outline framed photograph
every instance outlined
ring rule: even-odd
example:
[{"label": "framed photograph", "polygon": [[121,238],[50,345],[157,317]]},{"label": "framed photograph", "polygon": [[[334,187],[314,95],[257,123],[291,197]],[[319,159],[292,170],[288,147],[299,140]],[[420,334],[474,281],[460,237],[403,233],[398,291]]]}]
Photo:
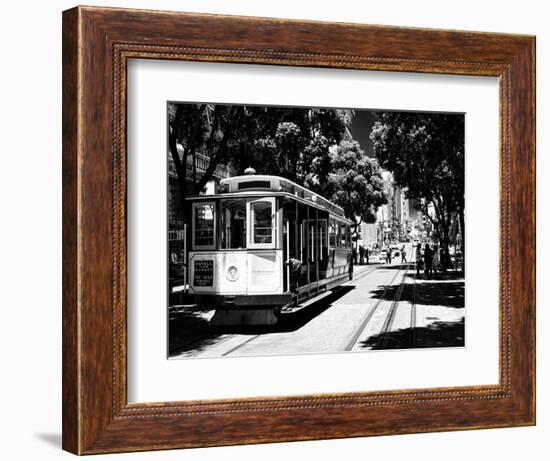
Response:
[{"label": "framed photograph", "polygon": [[535,38],[530,36],[88,7],[77,7],[63,13],[63,449],[84,454],[535,425]]}]

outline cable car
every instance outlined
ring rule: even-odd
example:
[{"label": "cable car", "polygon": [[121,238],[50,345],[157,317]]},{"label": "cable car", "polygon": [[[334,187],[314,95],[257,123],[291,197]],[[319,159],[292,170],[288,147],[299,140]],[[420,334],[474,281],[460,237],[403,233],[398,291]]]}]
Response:
[{"label": "cable car", "polygon": [[211,323],[223,325],[271,325],[277,323],[282,307],[297,305],[352,278],[351,249],[351,221],[345,217],[342,209],[319,195],[282,177],[255,174],[254,169],[250,174],[223,179],[215,193],[186,198],[187,215],[191,217],[188,238],[191,244],[188,256],[189,278],[189,291],[195,298],[197,305],[216,309]]}]

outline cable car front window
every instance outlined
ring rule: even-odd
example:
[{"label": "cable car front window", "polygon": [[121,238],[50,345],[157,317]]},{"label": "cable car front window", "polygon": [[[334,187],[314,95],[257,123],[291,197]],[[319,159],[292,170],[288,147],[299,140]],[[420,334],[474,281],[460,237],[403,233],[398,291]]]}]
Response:
[{"label": "cable car front window", "polygon": [[193,205],[194,215],[194,247],[199,248],[210,249],[215,247],[215,218],[214,203],[197,203]]},{"label": "cable car front window", "polygon": [[222,230],[221,239],[221,249],[246,249],[246,201],[243,199],[236,199],[234,200],[225,200],[221,201],[221,226]]},{"label": "cable car front window", "polygon": [[253,244],[273,244],[273,210],[271,201],[258,201],[251,204],[251,208],[253,229]]}]

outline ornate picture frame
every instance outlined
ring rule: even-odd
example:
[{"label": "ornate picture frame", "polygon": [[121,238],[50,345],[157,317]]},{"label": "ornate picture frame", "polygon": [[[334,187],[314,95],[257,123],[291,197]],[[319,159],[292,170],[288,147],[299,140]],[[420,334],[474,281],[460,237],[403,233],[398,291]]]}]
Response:
[{"label": "ornate picture frame", "polygon": [[[535,415],[535,38],[530,36],[348,24],[88,7],[76,7],[63,13],[63,449],[78,454],[86,454],[225,445],[533,425]],[[146,403],[127,403],[127,303],[126,186],[127,64],[129,59],[197,61],[499,77],[500,101],[500,178],[499,385],[228,399]]]}]

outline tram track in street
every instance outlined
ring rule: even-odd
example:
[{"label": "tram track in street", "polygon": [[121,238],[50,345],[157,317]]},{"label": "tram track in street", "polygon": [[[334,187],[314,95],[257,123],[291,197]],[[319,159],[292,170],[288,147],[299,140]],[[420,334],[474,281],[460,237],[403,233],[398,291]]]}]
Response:
[{"label": "tram track in street", "polygon": [[[351,350],[363,332],[381,303],[388,290],[393,284],[395,280],[404,270],[405,275],[411,266],[409,262],[406,270],[399,269],[392,277],[389,283],[385,285],[383,294],[376,304],[368,313],[361,323],[361,324],[354,334],[344,350],[348,351]],[[351,285],[358,280],[370,274],[381,267],[384,267],[381,265],[376,265],[376,266],[359,274],[358,276],[342,285],[335,290],[335,293],[339,291],[342,287]],[[262,335],[254,335],[242,343],[237,345],[228,351],[222,354],[222,356],[228,356],[246,345],[247,345]],[[399,300],[394,300],[394,304],[398,304]]]},{"label": "tram track in street", "polygon": [[[209,331],[209,333],[196,337],[189,341],[178,344],[170,350],[170,356],[175,355],[182,355],[186,357],[192,357],[201,353],[201,350],[193,350],[193,345],[198,345],[206,340],[211,339],[215,339],[216,337],[215,333]],[[231,334],[227,334],[226,337],[217,337],[220,339],[216,341],[217,345],[221,344],[225,342],[235,335]]]},{"label": "tram track in street", "polygon": [[[366,270],[362,272],[356,277],[351,280],[332,290],[333,294],[337,294],[344,286],[348,286],[358,280],[368,275],[373,272],[381,266],[377,265],[370,270]],[[260,334],[251,337],[242,343],[235,346],[228,351],[224,352],[221,356],[228,356],[263,335]],[[289,315],[294,315],[292,314],[286,314]],[[229,336],[234,336],[233,334]]]},{"label": "tram track in street", "polygon": [[376,266],[369,270],[364,271],[362,272],[351,280],[348,281],[341,285],[342,286],[347,286],[359,280],[373,272],[381,266],[382,265],[378,264]]},{"label": "tram track in street", "polygon": [[231,354],[242,347],[248,344],[254,340],[261,336],[262,335],[254,335],[246,340],[242,343],[235,346],[228,351],[227,351],[220,355],[223,356],[227,356]]},{"label": "tram track in street", "polygon": [[[201,355],[202,351],[199,348],[193,349],[206,341],[212,340],[212,345],[219,346],[231,340],[235,340],[241,334],[228,332],[220,336],[218,332],[209,331],[203,335],[177,345],[170,353],[172,355],[189,358]],[[399,269],[392,277],[388,284],[384,285],[384,292],[381,298],[362,321],[360,326],[355,332],[352,338],[349,342],[345,350],[351,350],[368,324],[386,294],[387,290],[392,286],[396,278],[402,273],[403,269]],[[330,296],[316,302],[324,301],[333,296],[338,296],[338,293],[346,287],[352,285],[377,270],[385,266],[382,264],[375,264],[374,267],[361,271],[357,276],[341,285],[331,290],[334,293]],[[230,356],[240,349],[248,345],[255,340],[266,335],[264,333],[249,336],[241,342],[232,346],[231,348],[220,354],[220,356]],[[296,315],[295,313],[290,313],[289,316]]]},{"label": "tram track in street", "polygon": [[[412,297],[410,324],[411,331],[410,344],[411,347],[417,347],[416,323],[417,314],[416,297],[416,286],[417,274],[415,270],[413,278]],[[418,262],[415,263],[418,264]]]},{"label": "tram track in street", "polygon": [[410,263],[408,263],[407,267],[404,271],[401,281],[396,291],[396,293],[391,306],[382,325],[382,327],[379,334],[382,338],[380,344],[376,349],[387,349],[388,338],[392,328],[399,305],[404,288],[404,283],[403,283],[407,273],[410,269]]},{"label": "tram track in street", "polygon": [[391,286],[402,270],[403,269],[399,269],[393,276],[388,284],[384,284],[384,289],[381,297],[376,303],[368,312],[357,329],[354,332],[350,339],[347,343],[344,349],[346,351],[350,351],[358,341],[361,335],[380,306],[390,286]]},{"label": "tram track in street", "polygon": [[[367,327],[375,313],[377,312],[389,289],[393,284],[396,278],[403,272],[402,280],[394,298],[390,309],[383,324],[381,333],[384,335],[384,343],[393,320],[403,291],[403,281],[407,273],[410,269],[412,262],[408,262],[406,269],[399,269],[391,279],[389,283],[384,285],[384,289],[382,294],[376,303],[368,312],[344,348],[345,351],[351,351]],[[412,258],[412,251],[411,249],[410,257]]]}]

